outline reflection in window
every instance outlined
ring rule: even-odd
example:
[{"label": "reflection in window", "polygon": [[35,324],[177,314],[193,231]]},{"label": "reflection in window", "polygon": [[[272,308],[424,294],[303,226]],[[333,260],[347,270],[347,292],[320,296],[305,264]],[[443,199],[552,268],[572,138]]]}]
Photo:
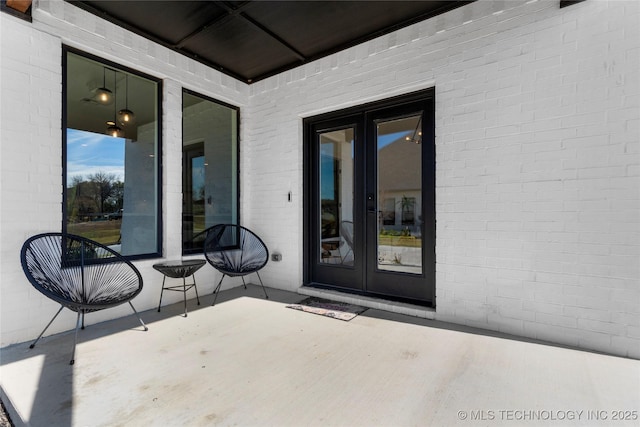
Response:
[{"label": "reflection in window", "polygon": [[64,231],[86,237],[110,246],[124,255],[133,256],[156,255],[160,253],[159,231],[159,175],[158,171],[159,123],[159,81],[75,51],[67,47],[65,51],[65,132],[64,157],[65,161]]},{"label": "reflection in window", "polygon": [[324,135],[322,136],[320,149],[321,197],[321,212],[322,223],[321,238],[326,239],[338,236],[339,224],[341,219],[339,210],[340,200],[340,189],[339,185],[340,181],[339,173],[340,167],[340,154],[337,152],[338,144]]},{"label": "reflection in window", "polygon": [[184,89],[183,94],[183,253],[188,254],[202,251],[203,236],[202,231],[216,224],[227,223],[238,224],[238,109],[214,101]]},{"label": "reflection in window", "polygon": [[402,215],[402,225],[415,225],[415,215],[416,197],[407,197],[403,196],[401,201]]},{"label": "reflection in window", "polygon": [[383,201],[382,217],[383,221],[383,225],[395,225],[395,198],[385,198]]},{"label": "reflection in window", "polygon": [[321,253],[320,262],[344,265],[348,264],[353,265],[353,245],[354,241],[353,230],[353,170],[354,128],[348,128],[326,132],[319,134],[320,148],[320,164],[319,173],[321,221],[320,237]]}]

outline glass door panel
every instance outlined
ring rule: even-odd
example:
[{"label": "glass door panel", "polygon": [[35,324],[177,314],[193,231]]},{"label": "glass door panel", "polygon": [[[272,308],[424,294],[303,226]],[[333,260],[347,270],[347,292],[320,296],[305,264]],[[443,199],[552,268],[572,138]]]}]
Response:
[{"label": "glass door panel", "polygon": [[319,262],[324,263],[354,266],[354,257],[353,246],[354,242],[353,233],[354,165],[354,128],[347,128],[319,134],[319,186],[318,215],[321,219],[319,232],[320,239]]},{"label": "glass door panel", "polygon": [[404,118],[377,122],[376,129],[377,157],[377,186],[378,216],[376,237],[378,270],[418,274],[422,274],[422,244],[421,219],[422,180],[421,113],[416,115]]},{"label": "glass door panel", "polygon": [[368,136],[366,158],[369,165],[366,176],[367,200],[366,235],[366,289],[368,293],[419,301],[433,301],[435,266],[434,252],[435,208],[433,195],[435,188],[433,155],[434,151],[432,117],[429,102],[417,102],[371,112],[367,121]]}]

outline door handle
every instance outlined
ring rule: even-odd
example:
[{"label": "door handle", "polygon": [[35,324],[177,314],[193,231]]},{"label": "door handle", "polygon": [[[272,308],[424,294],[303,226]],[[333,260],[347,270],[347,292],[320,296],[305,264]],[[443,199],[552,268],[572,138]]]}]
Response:
[{"label": "door handle", "polygon": [[372,193],[368,193],[366,198],[367,200],[367,212],[372,213],[376,213],[375,198],[374,194]]}]

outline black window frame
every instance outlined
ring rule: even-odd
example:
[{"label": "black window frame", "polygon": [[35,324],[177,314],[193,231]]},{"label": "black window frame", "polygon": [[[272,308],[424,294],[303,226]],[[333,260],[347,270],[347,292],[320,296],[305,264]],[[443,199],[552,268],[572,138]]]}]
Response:
[{"label": "black window frame", "polygon": [[[190,89],[183,87],[181,99],[181,112],[184,112],[184,95],[187,94],[191,96],[197,97],[202,99],[236,111],[236,157],[236,213],[237,211],[236,225],[241,225],[241,172],[241,164],[240,160],[241,148],[240,130],[241,128],[241,111],[240,107],[219,100]],[[196,247],[186,248],[184,238],[184,226],[182,223],[181,230],[181,252],[183,256],[198,254],[202,253],[203,247]],[[184,156],[184,115],[182,115],[181,139],[182,151],[182,156]],[[184,158],[182,162],[182,175],[184,180]],[[183,221],[184,210],[181,210],[181,221]],[[184,190],[184,181],[181,186],[181,190]]]},{"label": "black window frame", "polygon": [[62,44],[62,114],[61,121],[62,143],[62,194],[62,232],[67,234],[67,193],[66,189],[67,167],[67,76],[68,69],[67,64],[68,53],[71,53],[99,63],[111,68],[133,74],[157,83],[157,153],[156,160],[157,164],[156,189],[157,204],[156,209],[157,226],[156,233],[156,251],[148,253],[122,256],[129,260],[135,260],[159,258],[163,256],[163,201],[162,194],[163,184],[162,180],[163,168],[163,145],[162,141],[163,117],[163,80],[159,78],[70,46]]}]

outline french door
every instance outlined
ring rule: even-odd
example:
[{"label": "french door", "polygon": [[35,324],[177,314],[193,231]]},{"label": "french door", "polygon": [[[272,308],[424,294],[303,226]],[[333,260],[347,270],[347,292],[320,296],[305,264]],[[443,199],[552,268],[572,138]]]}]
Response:
[{"label": "french door", "polygon": [[305,202],[305,246],[306,282],[340,289],[435,305],[435,198],[434,117],[432,92],[423,92],[413,96],[305,120],[305,182],[307,198]]}]

